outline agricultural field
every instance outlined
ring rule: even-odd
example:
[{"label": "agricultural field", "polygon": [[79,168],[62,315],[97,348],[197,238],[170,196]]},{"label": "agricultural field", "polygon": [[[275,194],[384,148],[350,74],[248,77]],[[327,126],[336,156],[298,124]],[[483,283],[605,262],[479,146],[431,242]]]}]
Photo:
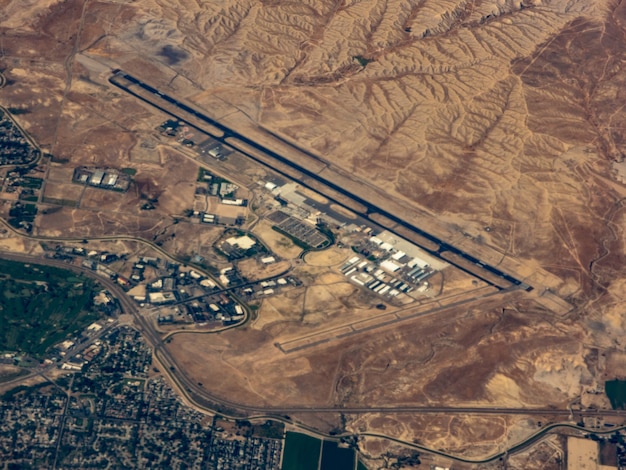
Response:
[{"label": "agricultural field", "polygon": [[605,387],[606,393],[611,403],[612,409],[625,409],[626,403],[626,381],[622,380],[612,380],[605,383]]},{"label": "agricultural field", "polygon": [[349,470],[354,469],[357,464],[354,450],[346,447],[340,447],[337,442],[318,439],[308,435],[292,432],[287,432],[283,460],[282,470]]},{"label": "agricultural field", "polygon": [[287,432],[286,436],[285,447],[283,458],[282,470],[317,470],[319,465],[319,457],[321,449],[321,440],[304,434],[292,432]]},{"label": "agricultural field", "polygon": [[90,308],[96,286],[93,281],[84,277],[78,277],[66,270],[36,265],[26,265],[0,259],[0,322],[3,326],[0,332],[0,351],[21,351],[36,357],[42,356],[50,347],[96,320],[99,316]]}]

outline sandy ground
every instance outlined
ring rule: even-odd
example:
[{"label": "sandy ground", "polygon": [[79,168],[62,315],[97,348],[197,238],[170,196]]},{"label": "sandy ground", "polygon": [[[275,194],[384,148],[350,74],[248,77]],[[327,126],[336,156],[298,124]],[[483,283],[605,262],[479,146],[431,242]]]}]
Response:
[{"label": "sandy ground", "polygon": [[288,270],[291,264],[289,261],[283,261],[269,264],[265,264],[255,259],[249,259],[238,262],[237,266],[242,275],[251,281],[275,276]]},{"label": "sandy ground", "polygon": [[598,443],[588,439],[569,437],[567,441],[568,460],[567,465],[567,470],[594,470],[598,469]]},{"label": "sandy ground", "polygon": [[306,263],[312,266],[330,267],[339,265],[351,257],[351,253],[347,250],[343,250],[332,247],[326,250],[314,252],[310,252],[306,254],[305,259]]},{"label": "sandy ground", "polygon": [[259,237],[265,244],[267,244],[272,251],[278,253],[280,257],[289,258],[293,258],[298,256],[302,249],[294,245],[293,242],[286,237],[272,229],[272,225],[268,222],[263,220],[256,224],[252,232]]},{"label": "sandy ground", "polygon": [[77,204],[79,203],[80,197],[83,192],[84,188],[83,186],[70,183],[66,184],[59,183],[47,182],[44,191],[44,199],[51,199],[61,201],[71,201]]}]

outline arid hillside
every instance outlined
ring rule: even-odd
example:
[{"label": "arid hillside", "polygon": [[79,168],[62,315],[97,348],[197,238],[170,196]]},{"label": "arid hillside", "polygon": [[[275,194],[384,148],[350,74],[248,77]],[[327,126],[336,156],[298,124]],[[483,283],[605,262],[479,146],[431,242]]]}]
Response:
[{"label": "arid hillside", "polygon": [[[509,257],[534,261],[562,279],[561,294],[590,294],[597,282],[608,283],[593,262],[604,255],[614,235],[606,225],[626,187],[612,182],[612,165],[624,152],[622,97],[625,5],[611,0],[473,0],[255,1],[251,0],[106,2],[19,2],[4,0],[0,19],[5,57],[35,56],[45,40],[52,60],[65,42],[69,48],[121,66],[153,82],[166,84],[210,111],[229,116],[241,126],[259,126],[294,142],[398,198],[438,218],[448,235],[461,232]],[[34,41],[30,49],[10,37]],[[79,39],[67,32],[75,28]]]},{"label": "arid hillside", "polygon": [[[182,158],[161,149],[152,161],[138,159],[158,124],[154,110],[110,85],[111,70],[119,68],[189,104],[252,139],[283,151],[288,141],[315,155],[316,171],[338,172],[377,197],[381,207],[391,201],[403,208],[402,218],[533,286],[535,290],[451,313],[447,326],[436,320],[353,340],[284,359],[273,344],[283,328],[304,325],[265,322],[224,333],[217,341],[198,335],[176,335],[171,347],[192,376],[208,384],[207,375],[220,373],[229,378],[213,386],[215,395],[232,395],[244,402],[296,404],[306,390],[315,392],[310,404],[402,403],[564,407],[578,399],[596,406],[587,390],[601,389],[606,378],[626,377],[626,361],[623,356],[626,243],[626,177],[623,172],[626,143],[626,1],[615,0],[0,0],[0,70],[7,80],[0,93],[1,105],[21,109],[20,121],[43,148],[72,168],[78,164],[139,166],[147,188],[164,195],[159,217],[139,213],[140,194],[106,196],[114,202],[89,199],[88,210],[64,208],[44,219],[39,234],[86,236],[131,232],[147,238],[169,226],[185,195],[194,196],[186,177],[195,178],[195,167],[181,165]],[[390,417],[374,419],[370,415],[348,422],[352,429],[394,428]],[[436,445],[444,437],[420,435],[425,426],[418,421],[395,433]],[[568,305],[563,313],[550,308],[550,295]],[[92,222],[105,202],[112,216]],[[460,439],[448,448],[461,452],[468,439]],[[518,438],[504,429],[494,441]],[[280,383],[272,373],[277,370],[288,379]],[[479,455],[493,451],[486,443]]]}]

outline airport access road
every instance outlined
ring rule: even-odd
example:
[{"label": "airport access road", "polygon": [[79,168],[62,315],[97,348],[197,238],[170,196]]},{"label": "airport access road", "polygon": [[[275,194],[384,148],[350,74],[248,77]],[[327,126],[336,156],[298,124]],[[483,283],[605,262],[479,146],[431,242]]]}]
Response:
[{"label": "airport access road", "polygon": [[181,371],[165,346],[160,334],[156,331],[150,320],[141,315],[134,301],[130,299],[119,285],[109,279],[100,276],[90,269],[57,260],[21,254],[3,253],[0,257],[14,261],[25,263],[33,263],[57,267],[83,274],[97,281],[117,298],[123,311],[133,316],[140,331],[159,357],[160,362],[166,366],[164,372],[171,377],[194,404],[209,411],[215,411],[216,407],[223,407],[236,411],[242,416],[249,412],[257,412],[270,413],[276,416],[292,414],[338,413],[349,414],[382,413],[426,413],[500,415],[504,414],[525,415],[549,415],[568,416],[572,414],[576,416],[626,416],[626,410],[591,410],[571,411],[567,409],[539,408],[475,407],[470,407],[391,405],[307,407],[299,406],[253,406],[230,401],[211,394],[189,378]]},{"label": "airport access road", "polygon": [[[379,413],[396,414],[400,413],[462,415],[489,415],[560,416],[568,420],[578,420],[583,417],[626,416],[626,410],[574,410],[546,408],[458,407],[406,406],[334,407],[274,407],[248,406],[228,401],[210,394],[192,381],[180,371],[150,321],[140,314],[134,303],[119,286],[110,280],[99,276],[94,272],[81,266],[71,265],[61,261],[27,255],[3,253],[0,256],[11,260],[26,263],[35,263],[59,267],[83,274],[96,280],[117,298],[124,313],[131,314],[134,318],[138,329],[153,349],[155,359],[165,375],[169,377],[190,405],[207,412],[219,413],[231,418],[264,419],[274,419],[290,425],[323,435],[309,426],[294,421],[289,414],[356,414]],[[510,453],[518,451],[530,445],[547,433],[562,427],[566,427],[588,432],[589,430],[564,423],[550,424],[508,449],[481,460],[472,460],[382,434],[365,432],[358,435],[387,440],[411,448],[448,457],[459,462],[482,463],[492,461]],[[335,439],[353,434],[342,434],[336,436],[322,435],[327,438]],[[605,433],[614,432],[617,428],[613,428]]]},{"label": "airport access road", "polygon": [[[459,249],[422,230],[410,222],[380,207],[375,203],[360,195],[355,194],[343,187],[248,138],[176,99],[124,72],[116,69],[109,79],[111,84],[142,101],[208,135],[224,144],[234,147],[230,140],[235,140],[266,155],[280,164],[285,165],[336,193],[353,201],[367,210],[357,213],[379,227],[381,226],[372,219],[372,215],[380,215],[407,230],[438,246],[436,251],[422,245],[424,250],[450,264],[498,288],[503,287],[471,270],[468,266],[476,266],[479,270],[483,270],[502,280],[506,288],[510,284],[532,291],[531,286]],[[159,104],[157,100],[161,100],[222,132],[221,136],[215,135],[192,124],[186,119],[164,108],[164,104]],[[456,263],[455,261],[442,257],[441,253],[450,252],[466,261],[468,265]],[[266,162],[243,149],[235,147],[242,154],[265,166],[269,166]],[[355,213],[354,208],[349,207],[329,194],[323,194],[331,201]],[[129,88],[136,85],[150,95],[151,100]],[[269,167],[290,179],[294,178],[277,168]],[[384,228],[401,237],[400,233],[395,233],[393,228]],[[124,80],[131,85],[120,84],[120,79]],[[286,142],[297,151],[303,151]],[[306,181],[301,181],[302,185],[307,186]],[[318,192],[317,188],[309,188]]]}]

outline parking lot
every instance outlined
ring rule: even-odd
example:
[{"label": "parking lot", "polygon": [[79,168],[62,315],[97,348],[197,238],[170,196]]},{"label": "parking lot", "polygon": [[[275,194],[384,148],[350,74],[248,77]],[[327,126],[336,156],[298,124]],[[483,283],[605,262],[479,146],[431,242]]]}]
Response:
[{"label": "parking lot", "polygon": [[313,226],[305,222],[302,222],[295,218],[279,211],[270,215],[268,219],[275,223],[275,226],[292,237],[297,239],[303,243],[314,248],[320,248],[328,244],[329,242],[328,238],[320,232]]}]

